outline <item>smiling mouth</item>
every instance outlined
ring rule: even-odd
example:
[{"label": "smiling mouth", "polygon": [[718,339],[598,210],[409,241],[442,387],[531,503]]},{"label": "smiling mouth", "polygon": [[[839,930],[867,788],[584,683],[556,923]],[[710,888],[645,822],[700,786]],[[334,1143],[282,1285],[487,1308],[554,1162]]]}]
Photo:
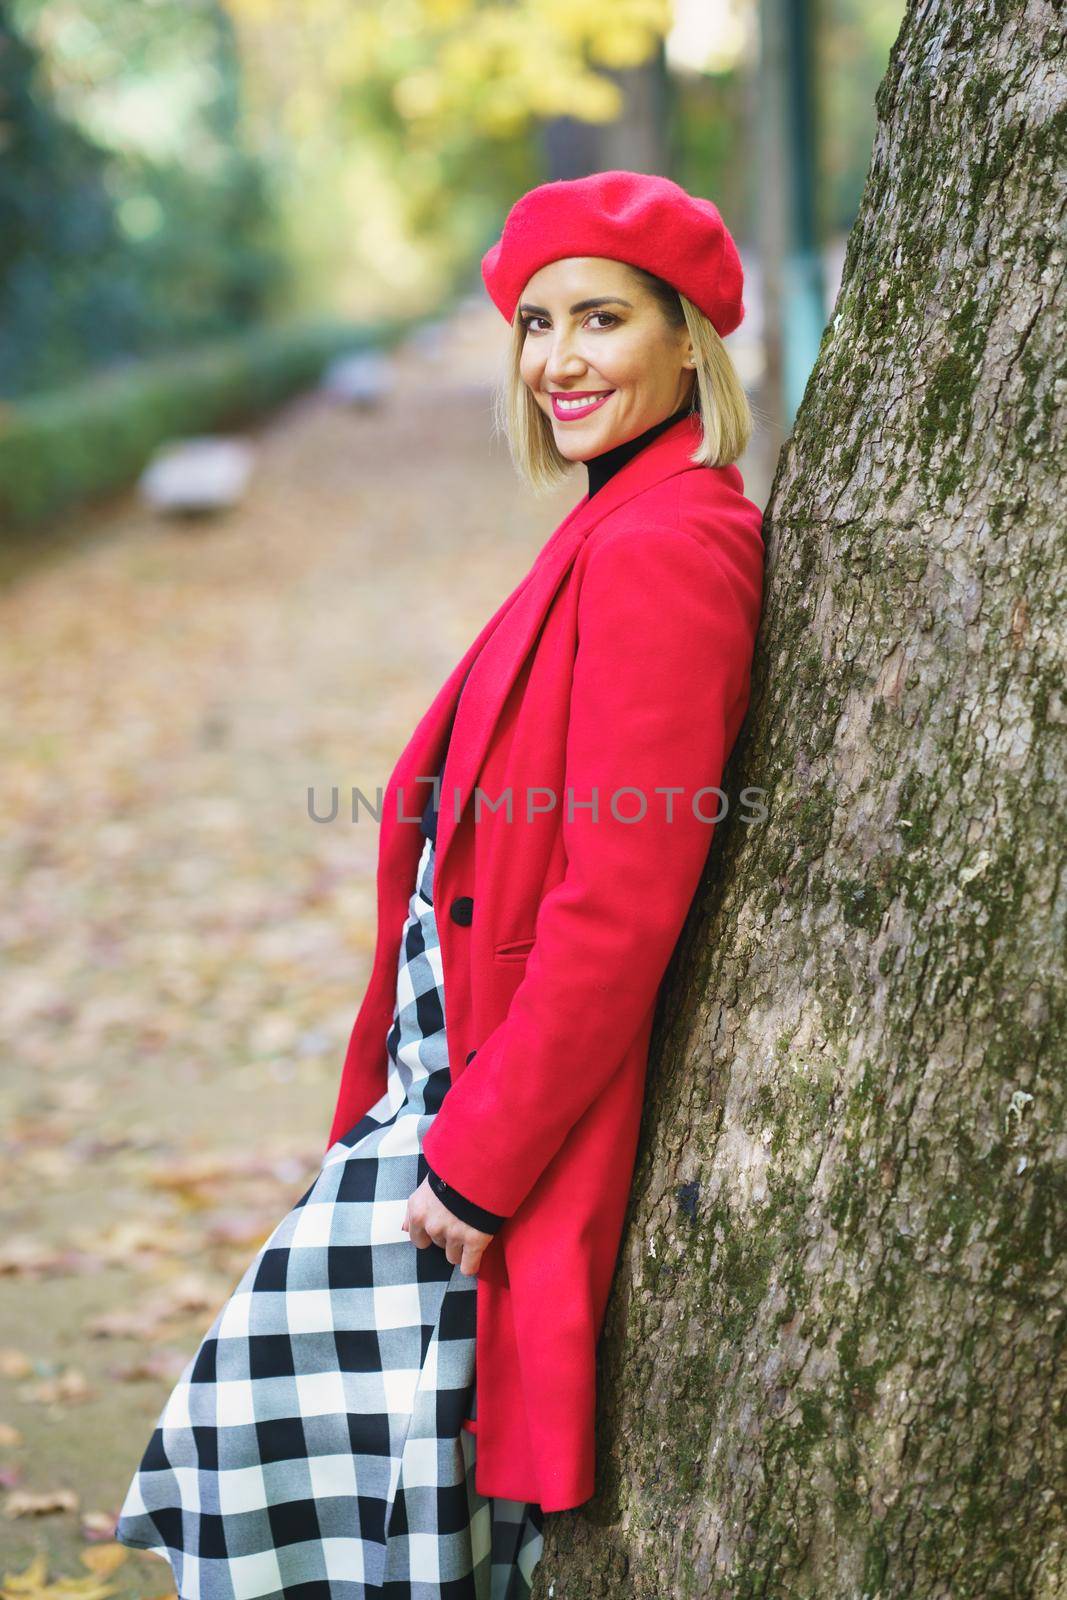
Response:
[{"label": "smiling mouth", "polygon": [[560,392],[551,392],[550,396],[555,417],[561,420],[570,420],[584,417],[600,407],[616,391],[608,390],[580,397],[569,396]]}]

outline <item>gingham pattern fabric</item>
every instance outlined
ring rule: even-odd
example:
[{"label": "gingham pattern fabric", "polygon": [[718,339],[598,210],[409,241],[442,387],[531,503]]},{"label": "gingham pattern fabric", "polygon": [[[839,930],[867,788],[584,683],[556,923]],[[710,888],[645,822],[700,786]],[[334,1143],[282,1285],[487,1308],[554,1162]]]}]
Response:
[{"label": "gingham pattern fabric", "polygon": [[434,840],[426,838],[401,942],[395,1013],[387,1039],[388,1090],[351,1131],[332,1145],[314,1182],[263,1245],[185,1368],[161,1413],[120,1512],[115,1537],[124,1544],[152,1551],[170,1561],[181,1600],[526,1600],[543,1542],[540,1505],[479,1495],[474,1486],[477,1437],[461,1424],[475,1413],[476,1276],[465,1277],[435,1243],[419,1250],[401,1227],[408,1198],[427,1174],[420,1143],[449,1086],[441,961],[432,901]]}]

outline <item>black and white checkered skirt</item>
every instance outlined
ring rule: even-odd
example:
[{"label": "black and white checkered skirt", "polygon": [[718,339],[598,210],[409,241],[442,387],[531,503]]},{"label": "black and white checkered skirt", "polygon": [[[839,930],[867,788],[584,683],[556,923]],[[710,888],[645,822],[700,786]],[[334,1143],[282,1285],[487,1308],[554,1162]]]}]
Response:
[{"label": "black and white checkered skirt", "polygon": [[538,1504],[483,1496],[475,1490],[476,1435],[461,1425],[476,1413],[475,1370],[476,1276],[464,1276],[436,1243],[418,1249],[401,1226],[409,1197],[427,1174],[420,1143],[449,1086],[441,961],[432,901],[434,840],[426,838],[401,942],[386,1094],[325,1155],[319,1174],[260,1249],[180,1376],[160,1415],[122,1507],[115,1531],[118,1542],[155,1552],[170,1562],[180,1600],[525,1600],[541,1550],[543,1515]]}]

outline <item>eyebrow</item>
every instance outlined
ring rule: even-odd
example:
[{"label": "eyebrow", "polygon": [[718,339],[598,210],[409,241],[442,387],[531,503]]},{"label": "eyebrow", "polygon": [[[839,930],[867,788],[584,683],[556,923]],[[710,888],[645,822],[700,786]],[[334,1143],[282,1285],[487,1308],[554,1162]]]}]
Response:
[{"label": "eyebrow", "polygon": [[[573,315],[581,311],[594,308],[601,305],[615,303],[633,309],[632,303],[620,297],[614,296],[594,297],[579,301],[570,307],[570,314]],[[549,316],[550,312],[546,308],[524,302],[519,305],[520,312]]]}]

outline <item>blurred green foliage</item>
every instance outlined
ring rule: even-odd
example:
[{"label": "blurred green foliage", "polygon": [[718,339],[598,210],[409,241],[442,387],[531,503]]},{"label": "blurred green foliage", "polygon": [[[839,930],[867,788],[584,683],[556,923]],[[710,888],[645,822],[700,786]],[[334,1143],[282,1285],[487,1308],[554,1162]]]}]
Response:
[{"label": "blurred green foliage", "polygon": [[876,120],[874,96],[887,67],[890,50],[899,32],[906,9],[904,0],[820,0],[820,28],[818,50],[818,97],[820,176],[818,199],[822,228],[827,234],[847,234],[855,218],[871,159]]},{"label": "blurred green foliage", "polygon": [[[357,313],[427,297],[464,264],[475,287],[477,258],[496,237],[506,209],[523,191],[547,178],[539,134],[553,118],[601,126],[600,166],[625,165],[626,138],[613,139],[613,126],[647,114],[647,101],[629,104],[616,75],[651,61],[683,12],[700,12],[700,0],[454,0],[225,0],[238,28],[245,73],[247,114],[258,144],[269,135],[286,172],[284,220],[299,283]],[[744,244],[755,238],[762,185],[755,139],[762,87],[753,79],[758,53],[758,0],[708,4],[703,32],[713,42],[705,61],[668,74],[665,114],[666,170],[691,191],[714,196]],[[826,235],[848,231],[857,209],[870,159],[876,89],[905,11],[905,0],[820,0],[815,9],[820,212]]]},{"label": "blurred green foliage", "polygon": [[98,0],[43,5],[42,0],[0,0],[0,395],[11,397],[54,388],[91,369],[132,360],[253,325],[278,302],[288,271],[275,219],[267,164],[242,144],[237,54],[229,19],[220,5],[168,0],[141,6]]},{"label": "blurred green foliage", "polygon": [[32,527],[68,506],[124,486],[137,475],[160,443],[182,435],[242,425],[297,390],[315,384],[325,363],[335,354],[385,346],[413,330],[419,319],[407,318],[353,326],[333,319],[259,328],[179,354],[138,362],[125,370],[96,372],[82,382],[14,403],[0,403],[0,531]]},{"label": "blurred green foliage", "polygon": [[[352,319],[416,314],[447,296],[461,279],[477,285],[477,263],[515,197],[546,177],[540,135],[552,118],[602,125],[604,165],[615,165],[611,128],[629,110],[617,76],[659,52],[681,8],[678,0],[0,0],[0,398],[14,399],[76,382],[86,371],[113,368],[317,309]],[[666,102],[668,169],[687,189],[716,196],[742,241],[751,236],[760,191],[752,138],[759,105],[750,52],[758,0],[735,0],[710,30],[717,44],[705,62],[671,74]],[[905,0],[820,0],[818,63],[822,219],[826,233],[848,231],[870,159],[874,96]]]},{"label": "blurred green foliage", "polygon": [[353,315],[427,303],[463,271],[477,284],[477,259],[492,241],[512,200],[546,176],[539,134],[548,119],[568,116],[606,127],[627,115],[626,96],[610,73],[642,65],[658,49],[672,19],[672,0],[294,0],[225,0],[237,26],[245,68],[246,112],[257,143],[270,139],[279,161],[288,249],[302,287]]}]

